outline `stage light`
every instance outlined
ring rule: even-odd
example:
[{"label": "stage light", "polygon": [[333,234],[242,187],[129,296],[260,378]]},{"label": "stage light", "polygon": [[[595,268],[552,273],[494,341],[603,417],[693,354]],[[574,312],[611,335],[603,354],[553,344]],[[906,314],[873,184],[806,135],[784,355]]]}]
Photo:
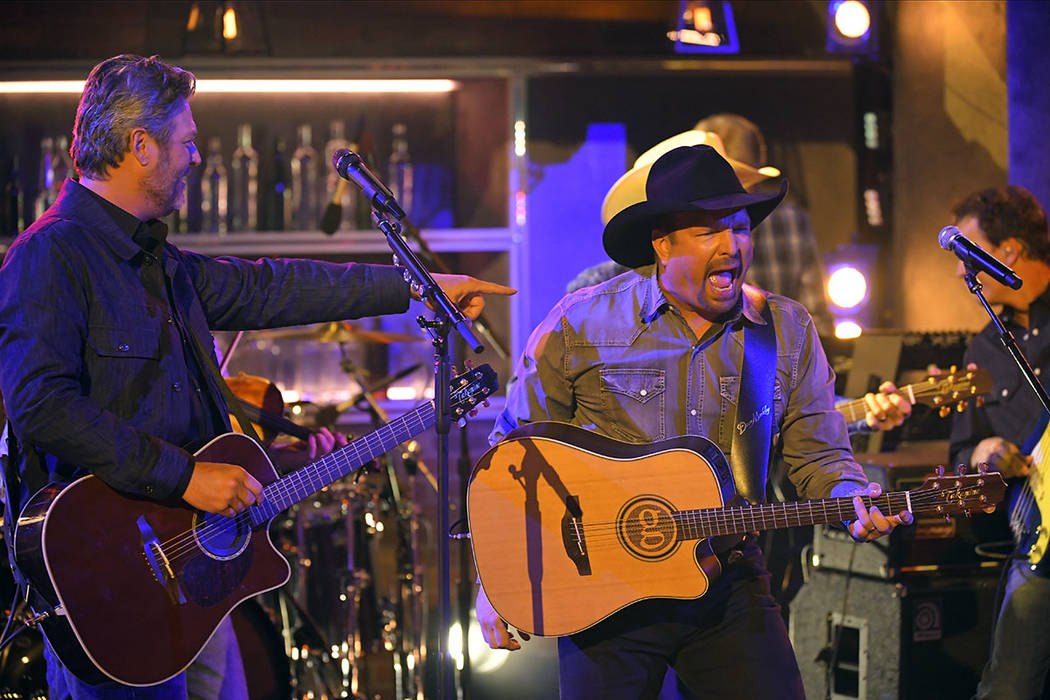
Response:
[{"label": "stage light", "polygon": [[848,265],[844,265],[831,272],[828,279],[827,288],[828,296],[833,304],[841,309],[853,309],[866,300],[868,289],[867,279],[863,273],[855,267]]},{"label": "stage light", "polygon": [[828,302],[828,311],[832,314],[835,336],[839,338],[854,338],[860,335],[862,329],[870,326],[872,319],[871,299],[873,291],[872,284],[873,274],[876,269],[878,256],[878,247],[874,245],[864,245],[854,242],[841,244],[824,256],[826,275],[825,291]]},{"label": "stage light", "polygon": [[877,54],[877,12],[874,12],[875,4],[866,0],[832,0],[827,7],[827,51],[832,53]]},{"label": "stage light", "polygon": [[851,39],[858,39],[863,36],[869,31],[871,24],[871,18],[867,7],[862,3],[856,0],[848,0],[838,3],[834,11],[834,23],[837,30],[844,36]]},{"label": "stage light", "polygon": [[680,0],[676,29],[667,33],[668,38],[675,42],[675,51],[681,53],[739,53],[739,43],[730,2],[713,0]]},{"label": "stage light", "polygon": [[859,337],[862,333],[862,329],[860,325],[854,321],[849,319],[844,319],[835,321],[835,337],[841,339],[851,339]]}]

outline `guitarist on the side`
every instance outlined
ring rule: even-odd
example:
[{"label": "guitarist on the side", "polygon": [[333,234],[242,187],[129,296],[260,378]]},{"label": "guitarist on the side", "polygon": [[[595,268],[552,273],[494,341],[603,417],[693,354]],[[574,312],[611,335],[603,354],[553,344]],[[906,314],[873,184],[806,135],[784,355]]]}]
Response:
[{"label": "guitarist on the side", "polygon": [[[53,481],[67,482],[91,473],[117,491],[142,498],[185,503],[204,511],[231,516],[255,503],[260,483],[240,465],[195,460],[183,446],[202,443],[229,430],[227,406],[202,353],[213,355],[210,329],[255,329],[405,312],[412,292],[396,267],[303,260],[219,260],[180,249],[166,241],[167,228],[160,220],[185,203],[185,176],[201,162],[189,100],[195,91],[194,75],[157,59],[124,54],[101,62],[89,75],[76,114],[71,152],[78,178],[65,181],[57,201],[9,249],[0,272],[0,386],[9,422],[13,464],[22,483],[11,495],[15,512],[36,490]],[[189,669],[156,686],[132,688],[112,682],[90,685],[75,676],[59,661],[50,643],[45,649],[51,698],[186,699],[188,679],[195,697],[247,698],[243,671],[228,616]],[[511,294],[510,288],[457,275],[435,275],[439,283],[468,316],[476,317],[483,305],[482,293]],[[139,640],[125,639],[130,650]]]},{"label": "guitarist on the side", "polygon": [[[565,297],[531,335],[491,439],[495,441],[522,423],[541,420],[565,421],[627,442],[646,443],[687,434],[705,435],[728,454],[736,432],[758,443],[773,441],[790,468],[790,477],[802,495],[813,498],[879,493],[878,484],[869,485],[850,451],[844,417],[834,409],[833,377],[810,316],[799,303],[742,284],[753,255],[750,231],[778,205],[787,192],[748,194],[728,163],[709,145],[676,148],[645,167],[643,196],[611,218],[604,231],[603,244],[611,258],[633,270]],[[650,599],[635,603],[581,632],[559,639],[560,685],[563,699],[656,697],[669,664],[696,695],[723,698],[776,699],[805,697],[800,673],[756,543],[750,538],[721,556],[724,571],[703,597],[691,600]],[[747,416],[736,416],[745,335],[764,321],[771,316],[775,348],[775,386],[768,387],[771,401]],[[911,520],[910,513],[886,514],[867,508],[856,498],[856,519],[847,524],[856,540],[872,540]],[[520,648],[479,588],[476,606],[483,633],[492,647]],[[745,464],[752,484],[763,483],[768,463]]]},{"label": "guitarist on the side", "polygon": [[[987,302],[1003,307],[1000,316],[1044,385],[1050,375],[1050,233],[1045,212],[1033,195],[1021,187],[1007,186],[974,192],[953,206],[956,224],[962,234],[1013,269],[1025,282],[1019,290],[1012,290],[982,275]],[[991,322],[970,341],[964,360],[989,370],[994,380],[994,389],[983,407],[975,407],[954,417],[951,444],[951,463],[975,465],[984,462],[1020,483],[1032,468],[1044,473],[1048,465],[1037,464],[1020,450],[1040,424],[1044,408],[1001,343]],[[1050,664],[1050,580],[1032,571],[1023,551],[1018,552],[1018,558],[1010,562],[1004,600],[997,620],[992,650],[977,692],[977,698],[1041,698]],[[1029,504],[1028,516],[1041,516],[1044,528],[1050,520],[1050,515]],[[960,261],[957,275],[965,274]]]}]

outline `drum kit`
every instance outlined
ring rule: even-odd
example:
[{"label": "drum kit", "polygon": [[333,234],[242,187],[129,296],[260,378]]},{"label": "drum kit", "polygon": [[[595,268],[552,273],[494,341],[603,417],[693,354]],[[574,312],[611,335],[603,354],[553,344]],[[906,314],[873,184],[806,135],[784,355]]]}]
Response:
[{"label": "drum kit", "polygon": [[[423,531],[418,506],[422,478],[435,486],[434,478],[420,458],[417,442],[403,444],[395,461],[389,453],[377,459],[375,467],[336,483],[278,516],[271,527],[271,539],[291,563],[292,575],[288,584],[240,604],[232,614],[252,700],[363,698],[370,700],[406,700],[423,698],[423,672],[427,652],[421,540]],[[0,652],[0,698],[25,699],[47,698],[42,639],[33,629]],[[253,340],[334,343],[345,349],[352,345],[421,341],[418,336],[355,328],[346,322],[252,333]],[[374,394],[406,371],[371,382],[352,361],[345,360],[340,367],[361,389],[351,400],[302,414],[333,419],[352,405],[367,411],[374,428],[388,420]],[[13,595],[13,584],[7,592],[0,581],[0,595]],[[405,494],[400,485],[406,478],[410,488]],[[232,341],[227,349],[227,357],[237,345]]]}]

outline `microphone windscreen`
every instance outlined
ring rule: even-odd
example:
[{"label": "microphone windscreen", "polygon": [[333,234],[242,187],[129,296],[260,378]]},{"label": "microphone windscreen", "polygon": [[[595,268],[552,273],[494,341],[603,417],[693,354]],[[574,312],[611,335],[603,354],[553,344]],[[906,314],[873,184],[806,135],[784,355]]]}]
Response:
[{"label": "microphone windscreen", "polygon": [[945,250],[951,251],[950,244],[951,239],[956,235],[961,234],[958,228],[954,226],[945,226],[940,232],[938,236],[938,240],[941,247]]},{"label": "microphone windscreen", "polygon": [[342,215],[342,204],[331,201],[327,206],[324,212],[319,226],[320,230],[326,234],[331,235],[335,233],[339,226]]}]

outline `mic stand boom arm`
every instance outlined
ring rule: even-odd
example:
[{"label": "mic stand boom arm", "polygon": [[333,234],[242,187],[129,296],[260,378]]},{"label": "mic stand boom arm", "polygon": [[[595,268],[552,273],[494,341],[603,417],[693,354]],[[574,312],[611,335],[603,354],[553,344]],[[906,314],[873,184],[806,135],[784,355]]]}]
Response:
[{"label": "mic stand boom arm", "polygon": [[1016,363],[1022,374],[1043,405],[1045,411],[1050,412],[1050,396],[1037,378],[1031,366],[1019,348],[1013,335],[1004,325],[1001,320],[993,311],[981,291],[983,287],[976,277],[977,272],[970,263],[966,262],[964,279],[969,289],[979,300],[991,319],[998,332],[1001,341]]}]

